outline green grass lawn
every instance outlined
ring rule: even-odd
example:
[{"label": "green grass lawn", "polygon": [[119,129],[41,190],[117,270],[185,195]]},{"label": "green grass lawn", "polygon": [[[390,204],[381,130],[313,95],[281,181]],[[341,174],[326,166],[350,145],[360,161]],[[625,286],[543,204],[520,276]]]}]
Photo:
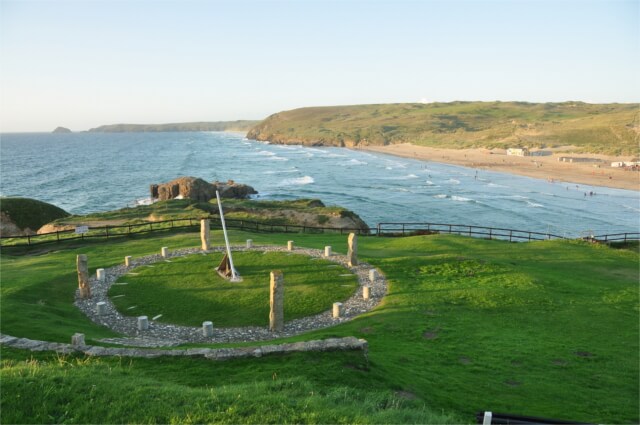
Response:
[{"label": "green grass lawn", "polygon": [[[222,363],[196,359],[86,359],[2,349],[2,421],[6,423],[94,422],[299,422],[416,423],[473,422],[475,411],[487,410],[599,423],[638,423],[639,389],[639,255],[637,250],[619,250],[584,242],[560,241],[513,243],[444,235],[399,238],[360,237],[360,258],[382,269],[388,280],[388,295],[377,308],[349,322],[288,339],[293,341],[354,335],[369,340],[368,363],[360,353],[304,353],[288,356],[236,360]],[[88,253],[91,271],[123,262],[124,255],[140,256],[159,252],[160,246],[174,248],[198,245],[197,234],[126,238],[114,243],[61,244],[49,253],[33,250],[14,255],[6,248],[1,255],[1,332],[17,336],[68,342],[74,332],[84,332],[90,342],[112,333],[90,321],[71,306],[76,283],[75,254]],[[296,246],[319,248],[331,244],[336,252],[346,252],[346,235],[295,235]],[[283,246],[292,235],[231,233],[236,244],[250,237],[256,244],[271,243]],[[217,244],[223,244],[219,233],[214,232]]]},{"label": "green grass lawn", "polygon": [[[150,317],[162,314],[158,321],[189,326],[200,326],[204,320],[211,320],[216,327],[251,326],[269,326],[269,294],[270,270],[282,270],[285,282],[284,315],[285,321],[320,313],[331,309],[332,303],[348,299],[358,286],[357,277],[346,269],[331,262],[295,254],[257,251],[253,252],[238,252],[233,255],[235,265],[242,277],[242,282],[231,282],[220,277],[215,270],[222,258],[222,252],[205,256],[197,255],[171,259],[171,263],[159,262],[150,266],[142,266],[130,271],[135,274],[121,276],[118,280],[128,285],[112,285],[109,295],[121,314],[136,315],[146,314]],[[134,313],[129,308],[135,306]]]}]

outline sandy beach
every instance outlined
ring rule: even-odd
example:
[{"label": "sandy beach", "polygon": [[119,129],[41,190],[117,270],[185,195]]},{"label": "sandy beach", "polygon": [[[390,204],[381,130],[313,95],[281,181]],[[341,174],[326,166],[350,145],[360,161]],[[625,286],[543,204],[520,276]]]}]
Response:
[{"label": "sandy beach", "polygon": [[[506,155],[505,150],[473,149],[445,149],[426,147],[409,144],[398,144],[383,146],[364,146],[359,149],[426,161],[453,164],[483,170],[488,170],[519,175],[561,183],[568,182],[575,184],[580,184],[640,191],[640,172],[611,167],[611,162],[622,161],[630,161],[632,157],[619,157],[596,154],[573,154],[560,150],[549,149],[546,156],[531,156],[523,157]],[[603,163],[583,162],[560,162],[559,157],[586,158],[597,158],[603,160]]]}]

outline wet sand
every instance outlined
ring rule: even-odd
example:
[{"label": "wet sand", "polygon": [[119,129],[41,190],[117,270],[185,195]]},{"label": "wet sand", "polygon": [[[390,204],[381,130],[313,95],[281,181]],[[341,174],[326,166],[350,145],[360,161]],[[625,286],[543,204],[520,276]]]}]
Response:
[{"label": "wet sand", "polygon": [[[545,156],[529,156],[525,157],[507,156],[504,150],[472,149],[446,149],[426,147],[407,144],[398,144],[383,146],[363,146],[358,149],[376,152],[420,160],[458,165],[478,169],[509,173],[557,182],[567,182],[571,183],[640,191],[640,172],[611,167],[611,162],[624,161],[631,161],[631,157],[618,157],[596,154],[575,154],[549,149],[552,154]],[[562,156],[577,158],[598,158],[605,161],[601,163],[577,162],[561,162],[557,159]]]}]

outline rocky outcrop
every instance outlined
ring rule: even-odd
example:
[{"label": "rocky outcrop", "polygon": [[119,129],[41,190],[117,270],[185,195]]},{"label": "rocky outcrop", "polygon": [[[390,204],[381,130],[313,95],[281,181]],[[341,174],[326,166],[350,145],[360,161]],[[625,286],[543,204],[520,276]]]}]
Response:
[{"label": "rocky outcrop", "polygon": [[13,221],[10,216],[3,211],[0,211],[0,235],[5,236],[21,236],[32,235],[36,233],[29,228],[22,229],[16,225]]},{"label": "rocky outcrop", "polygon": [[166,183],[154,184],[150,185],[150,192],[151,198],[159,200],[180,199],[190,199],[202,202],[206,202],[214,198],[217,190],[222,198],[246,199],[250,195],[259,193],[253,187],[246,185],[237,183],[231,180],[224,183],[216,181],[209,183],[202,179],[193,177],[181,177]]},{"label": "rocky outcrop", "polygon": [[53,133],[71,133],[73,132],[69,129],[64,127],[57,127],[54,131],[53,129]]}]

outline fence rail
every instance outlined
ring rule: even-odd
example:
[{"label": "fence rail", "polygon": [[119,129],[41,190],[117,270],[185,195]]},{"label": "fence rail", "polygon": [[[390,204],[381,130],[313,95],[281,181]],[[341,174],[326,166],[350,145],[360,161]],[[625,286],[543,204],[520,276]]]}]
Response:
[{"label": "fence rail", "polygon": [[434,223],[404,222],[406,223],[379,223],[376,232],[379,236],[390,236],[422,234],[441,233],[464,235],[492,239],[500,239],[512,241],[522,241],[558,239],[565,239],[565,237],[549,233],[545,233],[511,229],[456,224]]},{"label": "fence rail", "polygon": [[[512,241],[524,241],[558,239],[566,239],[565,237],[549,233],[535,232],[522,230],[455,224],[414,222],[391,222],[379,223],[374,229],[340,228],[268,223],[248,220],[226,219],[227,228],[260,233],[295,233],[318,234],[328,233],[341,234],[356,233],[360,235],[395,236],[402,236],[445,233],[492,239],[498,239]],[[199,227],[201,218],[209,218],[212,227],[221,228],[220,218],[215,216],[176,219],[114,226],[89,227],[88,232],[77,234],[75,229],[61,230],[44,234],[21,236],[0,236],[0,247],[6,248],[20,246],[26,246],[75,240],[94,239],[105,239],[132,236],[153,232],[190,230]],[[585,237],[583,239],[604,243],[636,241],[640,239],[640,233],[629,232]]]}]

